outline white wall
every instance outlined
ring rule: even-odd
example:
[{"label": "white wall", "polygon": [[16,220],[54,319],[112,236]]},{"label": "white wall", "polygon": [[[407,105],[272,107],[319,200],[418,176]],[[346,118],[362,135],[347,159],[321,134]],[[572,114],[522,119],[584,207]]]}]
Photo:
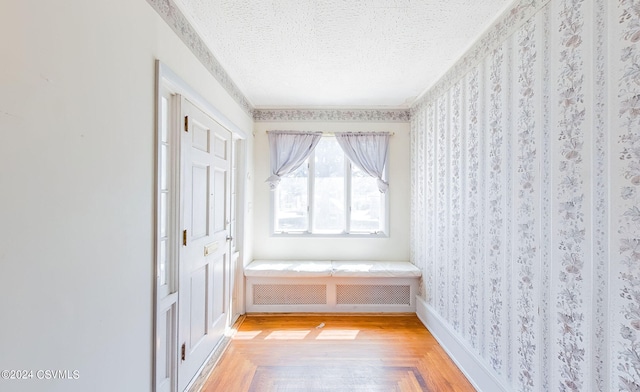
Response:
[{"label": "white wall", "polygon": [[154,193],[154,61],[159,58],[250,135],[253,123],[146,1],[106,1],[66,0],[62,1],[12,0],[0,2],[0,135],[0,318],[0,369],[54,369],[79,370],[78,380],[0,380],[0,391],[149,391],[151,387],[152,349]]},{"label": "white wall", "polygon": [[[408,234],[409,230],[409,123],[295,121],[255,123],[254,151],[255,172],[254,185],[254,259],[347,260],[408,260],[409,252]],[[390,236],[386,238],[290,238],[270,236],[270,208],[271,192],[265,181],[269,175],[269,151],[267,130],[289,130],[334,132],[345,131],[391,131],[396,133],[390,138],[389,165]]]},{"label": "white wall", "polygon": [[640,65],[640,13],[630,0],[552,0],[548,1],[518,1],[446,76],[412,110],[412,224],[411,257],[423,270],[424,281],[422,315],[434,332],[459,363],[474,363],[466,373],[470,374],[483,367],[487,377],[476,377],[477,386],[488,390],[541,391],[633,391],[640,385],[640,253],[638,249],[640,234],[640,122],[638,69]]}]

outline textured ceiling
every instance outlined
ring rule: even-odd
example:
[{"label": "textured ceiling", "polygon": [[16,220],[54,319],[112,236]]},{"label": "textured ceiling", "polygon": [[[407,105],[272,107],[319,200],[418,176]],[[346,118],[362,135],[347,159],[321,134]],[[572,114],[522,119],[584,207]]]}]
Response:
[{"label": "textured ceiling", "polygon": [[435,83],[507,6],[512,0],[329,0],[325,1],[279,0],[175,0],[178,5],[238,87],[256,108],[344,107],[355,108],[407,108],[418,96]]}]

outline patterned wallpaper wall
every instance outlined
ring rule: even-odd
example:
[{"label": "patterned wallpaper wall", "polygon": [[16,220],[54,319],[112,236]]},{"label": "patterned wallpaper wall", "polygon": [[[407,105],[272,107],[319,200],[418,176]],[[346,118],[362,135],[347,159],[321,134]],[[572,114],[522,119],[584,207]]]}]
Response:
[{"label": "patterned wallpaper wall", "polygon": [[516,2],[441,81],[412,108],[412,219],[411,258],[423,271],[421,295],[430,311],[436,313],[502,384],[515,391],[640,391],[640,2],[636,0],[525,0]]}]

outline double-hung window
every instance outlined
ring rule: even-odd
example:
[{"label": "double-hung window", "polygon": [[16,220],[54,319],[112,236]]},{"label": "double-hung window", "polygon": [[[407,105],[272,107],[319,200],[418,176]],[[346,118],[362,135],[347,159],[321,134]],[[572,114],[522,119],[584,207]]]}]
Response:
[{"label": "double-hung window", "polygon": [[277,235],[345,235],[384,236],[388,234],[387,204],[387,193],[380,192],[376,178],[370,176],[358,169],[345,155],[335,137],[323,136],[306,162],[293,172],[282,177],[278,186],[273,193],[273,233]]}]

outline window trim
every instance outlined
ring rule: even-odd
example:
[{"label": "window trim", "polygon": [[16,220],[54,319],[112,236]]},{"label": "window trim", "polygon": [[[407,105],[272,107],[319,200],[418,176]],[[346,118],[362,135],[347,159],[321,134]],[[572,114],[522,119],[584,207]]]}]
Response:
[{"label": "window trim", "polygon": [[[311,232],[313,225],[313,212],[312,208],[315,195],[315,181],[312,180],[315,172],[315,155],[316,151],[313,151],[307,162],[308,167],[309,179],[307,184],[308,196],[307,200],[308,222],[308,229],[304,231],[281,232],[275,230],[276,191],[270,191],[270,236],[275,237],[298,238],[390,238],[389,210],[390,206],[389,196],[390,188],[384,193],[382,203],[384,210],[381,215],[382,223],[381,221],[382,230],[374,232],[357,232],[353,233],[349,232],[351,224],[351,207],[352,179],[351,170],[352,162],[345,156],[345,221],[345,232],[339,233],[315,233]],[[389,165],[389,158],[385,164],[383,180],[388,181]],[[334,137],[330,134],[325,134],[321,137]]]}]

